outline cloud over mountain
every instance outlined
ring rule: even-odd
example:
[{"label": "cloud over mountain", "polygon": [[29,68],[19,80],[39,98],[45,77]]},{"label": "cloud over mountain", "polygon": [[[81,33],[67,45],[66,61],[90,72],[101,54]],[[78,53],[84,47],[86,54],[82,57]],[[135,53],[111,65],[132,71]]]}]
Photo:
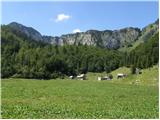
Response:
[{"label": "cloud over mountain", "polygon": [[73,32],[74,33],[81,32],[81,30],[77,28],[78,29],[74,29]]},{"label": "cloud over mountain", "polygon": [[71,17],[71,16],[63,13],[62,14],[58,14],[55,20],[55,22],[59,22],[70,19]]}]

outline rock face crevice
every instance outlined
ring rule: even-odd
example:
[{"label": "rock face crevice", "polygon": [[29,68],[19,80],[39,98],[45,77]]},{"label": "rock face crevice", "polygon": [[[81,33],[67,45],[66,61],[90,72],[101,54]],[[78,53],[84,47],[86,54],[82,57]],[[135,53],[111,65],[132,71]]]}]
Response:
[{"label": "rock face crevice", "polygon": [[158,19],[156,22],[145,27],[141,30],[138,28],[136,28],[130,27],[118,30],[106,30],[102,31],[94,30],[89,30],[85,32],[81,32],[72,34],[69,34],[63,35],[59,37],[45,36],[41,35],[38,31],[30,27],[27,27],[18,23],[14,22],[9,24],[8,26],[10,26],[13,30],[17,30],[21,33],[30,38],[37,41],[42,41],[50,44],[59,45],[80,45],[78,44],[95,46],[112,49],[117,49],[126,46],[128,46],[135,42],[135,41],[140,39],[144,41],[147,40],[148,37],[153,35],[154,34],[160,29],[158,28],[159,24]]}]

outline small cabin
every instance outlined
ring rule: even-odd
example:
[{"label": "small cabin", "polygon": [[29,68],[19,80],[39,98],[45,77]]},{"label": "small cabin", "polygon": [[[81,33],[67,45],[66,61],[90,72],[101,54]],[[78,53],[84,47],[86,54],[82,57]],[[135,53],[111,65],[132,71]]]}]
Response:
[{"label": "small cabin", "polygon": [[103,77],[98,77],[98,81],[105,80],[110,80],[112,79],[107,76]]},{"label": "small cabin", "polygon": [[70,79],[74,79],[74,76],[69,76]]},{"label": "small cabin", "polygon": [[81,74],[77,76],[77,79],[84,80],[86,79],[86,75],[85,74]]},{"label": "small cabin", "polygon": [[117,79],[121,78],[125,78],[127,75],[122,73],[118,73],[117,75]]}]

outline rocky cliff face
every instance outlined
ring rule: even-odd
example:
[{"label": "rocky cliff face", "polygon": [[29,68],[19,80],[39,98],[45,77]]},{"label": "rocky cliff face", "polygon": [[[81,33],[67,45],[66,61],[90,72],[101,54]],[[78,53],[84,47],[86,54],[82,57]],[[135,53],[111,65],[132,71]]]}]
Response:
[{"label": "rocky cliff face", "polygon": [[131,45],[131,44],[140,39],[145,41],[146,40],[151,36],[156,33],[159,29],[158,27],[159,25],[158,19],[155,23],[149,25],[142,29],[142,31],[138,28],[136,28],[130,27],[118,30],[107,30],[103,31],[93,30],[89,30],[85,32],[82,32],[73,34],[69,34],[63,35],[59,37],[46,36],[42,36],[39,32],[34,29],[30,27],[27,27],[15,22],[9,24],[10,27],[14,30],[14,29],[19,31],[19,32],[24,34],[28,37],[32,39],[37,41],[41,41],[52,44],[58,45],[62,45],[66,44],[71,45],[78,45],[80,44],[85,45],[89,45],[102,47],[112,49],[117,49],[122,47]]},{"label": "rocky cliff face", "polygon": [[44,42],[56,45],[63,45],[63,40],[62,39],[58,37],[46,36],[42,36]]},{"label": "rocky cliff face", "polygon": [[138,40],[145,41],[149,39],[151,37],[156,33],[159,31],[159,19],[153,23],[148,25],[141,30],[138,28],[136,28],[130,27],[118,30],[110,31],[112,30],[99,31],[95,30],[91,30],[84,32],[72,34],[62,35],[62,36],[58,38],[62,40],[60,41],[63,41],[63,44],[67,44],[71,45],[72,44],[76,45],[80,44],[87,45],[91,45],[96,46],[103,47],[111,49],[117,49],[119,48],[131,46],[132,44]]},{"label": "rocky cliff face", "polygon": [[62,35],[60,38],[62,39],[64,44],[67,44],[72,45],[70,44],[78,45],[78,44],[98,46],[101,47],[105,47],[111,49],[116,49],[125,45],[130,44],[136,40],[140,35],[141,32],[140,29],[136,28],[129,27],[131,28],[126,28],[118,30],[111,31],[111,30],[100,31],[94,30],[90,30],[86,32],[79,33],[73,34]]}]

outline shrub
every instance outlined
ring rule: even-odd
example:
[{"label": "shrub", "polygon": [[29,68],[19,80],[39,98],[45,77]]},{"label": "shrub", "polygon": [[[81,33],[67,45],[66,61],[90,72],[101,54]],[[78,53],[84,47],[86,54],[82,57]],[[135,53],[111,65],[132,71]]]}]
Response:
[{"label": "shrub", "polygon": [[131,67],[131,73],[134,74],[136,73],[136,68],[133,64]]},{"label": "shrub", "polygon": [[111,79],[113,79],[113,75],[111,74],[110,74],[107,76]]}]

